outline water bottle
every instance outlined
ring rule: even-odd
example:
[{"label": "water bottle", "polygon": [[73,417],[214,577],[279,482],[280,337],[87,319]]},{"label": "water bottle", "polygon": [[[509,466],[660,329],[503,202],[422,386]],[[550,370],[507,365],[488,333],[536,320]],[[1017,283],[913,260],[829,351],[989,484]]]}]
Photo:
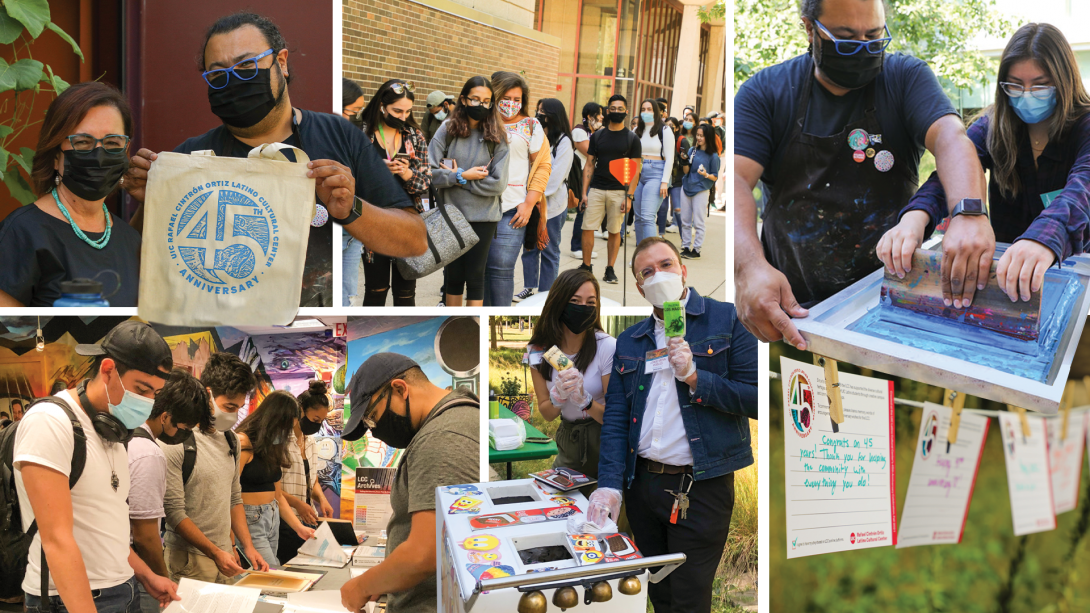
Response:
[{"label": "water bottle", "polygon": [[61,308],[66,307],[110,307],[109,303],[102,295],[102,284],[94,279],[78,278],[61,282],[60,285],[62,296],[53,303],[53,307]]}]

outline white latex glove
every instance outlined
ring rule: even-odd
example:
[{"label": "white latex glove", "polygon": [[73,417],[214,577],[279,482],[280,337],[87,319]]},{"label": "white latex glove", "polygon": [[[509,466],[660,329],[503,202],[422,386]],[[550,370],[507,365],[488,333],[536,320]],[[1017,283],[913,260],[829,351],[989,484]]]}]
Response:
[{"label": "white latex glove", "polygon": [[554,407],[559,407],[567,402],[568,396],[563,390],[560,384],[560,380],[554,374],[554,384],[550,392],[550,398]]},{"label": "white latex glove", "polygon": [[676,379],[680,381],[684,381],[690,377],[696,370],[691,350],[688,344],[683,337],[672,337],[667,340],[667,348],[669,361]]},{"label": "white latex glove", "polygon": [[587,514],[587,520],[592,523],[598,526],[605,526],[611,517],[618,522],[622,498],[622,493],[618,490],[610,488],[604,488],[600,487],[593,492],[589,499],[589,508]]},{"label": "white latex glove", "polygon": [[556,386],[562,388],[563,392],[568,398],[577,400],[585,398],[584,387],[584,382],[582,374],[576,368],[570,368],[559,372],[555,378]]}]

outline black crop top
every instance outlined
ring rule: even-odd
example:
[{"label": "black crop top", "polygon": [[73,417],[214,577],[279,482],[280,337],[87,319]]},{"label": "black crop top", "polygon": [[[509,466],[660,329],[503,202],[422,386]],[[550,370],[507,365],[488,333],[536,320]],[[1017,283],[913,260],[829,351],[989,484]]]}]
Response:
[{"label": "black crop top", "polygon": [[270,492],[275,490],[275,483],[282,479],[282,468],[278,466],[271,467],[263,461],[255,457],[244,466],[240,475],[241,492],[245,493]]}]

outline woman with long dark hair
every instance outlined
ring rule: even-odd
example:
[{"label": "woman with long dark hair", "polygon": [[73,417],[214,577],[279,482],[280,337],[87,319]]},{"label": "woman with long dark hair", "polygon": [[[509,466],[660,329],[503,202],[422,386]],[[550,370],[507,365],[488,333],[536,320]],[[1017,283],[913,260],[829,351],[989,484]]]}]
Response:
[{"label": "woman with long dark hair", "polygon": [[297,399],[288,392],[279,389],[269,394],[235,429],[240,445],[239,466],[243,505],[254,548],[269,565],[280,566],[277,554],[281,521],[288,524],[303,542],[313,536],[314,530],[303,525],[285,500],[281,484],[284,469],[290,467],[289,447],[291,434],[300,410]]},{"label": "woman with long dark hair", "polygon": [[[382,85],[361,113],[363,131],[376,145],[387,167],[417,206],[418,211],[422,209],[421,198],[427,195],[432,182],[427,156],[428,145],[412,114],[415,84],[392,78]],[[393,288],[393,306],[415,306],[416,281],[403,278],[396,265],[395,259],[365,249],[363,256],[366,292],[361,306],[386,306],[387,293]]]},{"label": "woman with long dark hair", "polygon": [[720,167],[720,158],[713,127],[709,125],[700,125],[695,130],[695,144],[688,152],[687,170],[682,180],[681,203],[681,220],[680,229],[682,248],[679,256],[688,259],[699,259],[705,232],[705,224],[710,194]]},{"label": "woman with long dark hair", "polygon": [[[548,421],[562,419],[555,438],[559,452],[552,466],[571,468],[595,478],[598,473],[601,428],[605,407],[605,396],[612,367],[616,340],[603,330],[600,319],[600,288],[597,280],[589,270],[569,269],[560,274],[552,286],[527,348],[539,412]],[[543,354],[555,346],[574,363],[570,368],[557,372],[543,358]],[[589,486],[581,491],[588,496],[595,487]]]},{"label": "woman with long dark hair", "polygon": [[[290,466],[285,468],[281,484],[285,499],[301,522],[308,527],[317,528],[319,514],[315,512],[314,504],[319,505],[322,517],[333,517],[333,508],[327,500],[317,478],[315,435],[319,432],[331,408],[327,385],[321,380],[310,381],[308,389],[296,397],[302,414],[296,419],[288,450],[289,449]],[[277,552],[279,560],[285,561],[294,558],[303,542],[291,527],[282,521]]]},{"label": "woman with long dark hair", "polygon": [[[582,109],[582,122],[573,126],[572,135],[576,159],[573,163],[578,165],[580,169],[585,169],[591,134],[602,128],[604,116],[603,107],[594,101],[586,103]],[[582,260],[582,224],[584,207],[579,206],[574,220],[572,237],[570,247],[570,256],[578,260]],[[581,187],[572,185],[572,190],[578,197]],[[592,252],[592,258],[597,257],[597,252]]]},{"label": "woman with long dark hair", "polygon": [[[347,232],[342,232],[342,306],[351,306],[352,302],[357,295],[362,254],[362,245],[359,240],[353,237]],[[364,95],[361,87],[355,81],[342,77],[342,116],[358,127],[362,127],[362,117],[361,112],[365,106]]]},{"label": "woman with long dark hair", "polygon": [[658,235],[655,229],[656,219],[660,206],[667,195],[671,177],[669,171],[673,166],[675,145],[673,132],[666,129],[656,101],[650,98],[642,101],[635,131],[640,138],[642,149],[642,169],[639,176],[639,183],[633,198],[635,219],[636,245],[646,237]]},{"label": "woman with long dark hair", "polygon": [[62,283],[80,278],[97,279],[105,290],[112,307],[133,307],[137,305],[141,243],[140,236],[130,225],[108,211],[104,200],[122,184],[130,162],[129,143],[132,132],[132,117],[129,104],[116,88],[98,81],[73,85],[52,101],[44,117],[31,169],[32,190],[39,197],[30,205],[17,208],[0,223],[0,306],[49,307],[62,296]]},{"label": "woman with long dark hair", "polygon": [[663,202],[658,212],[657,223],[660,236],[665,236],[667,231],[674,232],[678,231],[680,224],[680,188],[684,172],[681,167],[681,158],[679,149],[682,143],[680,122],[675,117],[669,117],[665,119],[665,126],[674,133],[675,140],[675,151],[674,162],[670,170],[670,184],[667,197]]},{"label": "woman with long dark hair", "polygon": [[[551,170],[551,151],[544,130],[536,118],[528,115],[530,92],[527,82],[518,73],[498,72],[492,78],[494,96],[507,134],[510,150],[508,184],[501,197],[501,208],[503,216],[497,226],[496,233],[490,248],[486,270],[487,297],[486,306],[506,307],[511,305],[514,294],[514,266],[526,240],[527,227],[546,190]],[[540,219],[540,223],[532,229],[537,233],[539,249],[544,247],[544,219]],[[528,242],[535,242],[533,235]]]},{"label": "woman with long dark hair", "polygon": [[[996,242],[1011,242],[996,266],[998,284],[1011,299],[1029,301],[1031,292],[1040,291],[1046,269],[1069,256],[1086,250],[1090,205],[1090,96],[1085,89],[1073,50],[1059,28],[1048,24],[1030,23],[1020,28],[1009,40],[1000,60],[994,104],[983,111],[966,132],[975,145],[981,165],[989,172],[989,215]],[[917,192],[902,212],[900,222],[883,236],[876,249],[887,269],[902,276],[910,267],[912,252],[949,212],[946,197],[936,171]]]},{"label": "woman with long dark hair", "polygon": [[456,206],[470,224],[479,239],[475,246],[445,267],[445,306],[462,306],[464,292],[467,306],[483,306],[485,290],[485,271],[491,244],[501,217],[500,198],[507,186],[509,149],[507,136],[494,101],[491,82],[483,76],[474,76],[465,83],[449,119],[442,124],[430,143],[428,151],[433,183],[437,189],[442,203]]},{"label": "woman with long dark hair", "polygon": [[568,201],[568,178],[574,158],[574,149],[567,114],[562,102],[553,98],[538,100],[536,118],[544,129],[547,140],[552,146],[552,164],[548,182],[544,194],[547,204],[547,218],[546,225],[549,241],[545,249],[523,249],[522,262],[524,277],[524,289],[515,297],[520,300],[528,298],[538,291],[548,291],[559,271],[561,233],[566,217]]}]

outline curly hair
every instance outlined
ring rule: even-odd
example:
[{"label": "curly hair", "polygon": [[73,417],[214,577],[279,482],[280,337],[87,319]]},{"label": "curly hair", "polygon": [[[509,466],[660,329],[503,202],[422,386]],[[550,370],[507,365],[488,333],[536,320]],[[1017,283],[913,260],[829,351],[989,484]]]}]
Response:
[{"label": "curly hair", "polygon": [[225,396],[236,396],[242,394],[248,394],[256,388],[256,379],[249,365],[236,356],[230,353],[218,352],[211,355],[205,366],[200,378],[201,383],[206,387],[211,389],[213,397]]},{"label": "curly hair", "polygon": [[165,412],[169,414],[173,423],[199,427],[203,431],[207,431],[211,426],[210,398],[205,386],[195,377],[183,370],[177,369],[172,371],[166,383],[156,396],[150,418],[157,418]]}]

